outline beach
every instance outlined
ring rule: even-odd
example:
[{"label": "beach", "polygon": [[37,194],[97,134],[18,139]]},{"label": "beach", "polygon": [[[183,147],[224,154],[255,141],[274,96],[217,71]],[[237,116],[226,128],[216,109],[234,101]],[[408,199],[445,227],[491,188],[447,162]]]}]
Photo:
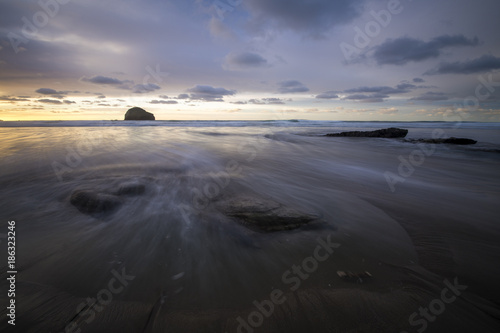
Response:
[{"label": "beach", "polygon": [[[10,220],[16,223],[16,332],[201,332],[496,332],[500,330],[500,242],[500,123],[408,122],[404,123],[293,121],[187,122],[77,122],[1,122],[0,181],[0,234],[7,234]],[[407,138],[458,137],[476,140],[476,145],[414,143],[406,139],[326,137],[328,133],[357,130],[373,130],[390,127],[408,129]],[[1,241],[0,267],[7,263],[7,239]],[[9,290],[9,274],[2,268],[0,290]],[[277,221],[273,228],[264,227],[266,214],[273,214]],[[14,329],[3,320],[0,327],[3,333]],[[2,319],[9,313],[2,299]]]}]

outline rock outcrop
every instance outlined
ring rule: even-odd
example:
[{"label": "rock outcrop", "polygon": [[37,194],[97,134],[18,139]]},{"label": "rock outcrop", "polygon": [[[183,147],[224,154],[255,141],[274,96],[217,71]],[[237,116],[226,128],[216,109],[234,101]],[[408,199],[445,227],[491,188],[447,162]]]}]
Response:
[{"label": "rock outcrop", "polygon": [[402,138],[406,136],[409,131],[405,129],[393,128],[386,128],[388,129],[383,129],[372,131],[355,131],[336,133],[326,134],[327,137],[365,137],[386,138]]},{"label": "rock outcrop", "polygon": [[128,182],[120,185],[116,193],[118,195],[135,196],[140,195],[144,193],[147,187],[143,184],[138,182]]},{"label": "rock outcrop", "polygon": [[251,197],[238,197],[218,204],[218,209],[227,216],[234,218],[243,225],[254,230],[264,232],[269,232],[296,229],[320,218],[316,215],[303,213],[274,201]]},{"label": "rock outcrop", "polygon": [[121,205],[121,202],[119,198],[113,195],[101,193],[97,193],[92,191],[77,190],[72,193],[70,199],[70,203],[78,209],[82,213],[91,215],[96,214],[109,213],[113,211]]},{"label": "rock outcrop", "polygon": [[135,107],[128,110],[125,115],[125,120],[155,120],[155,116],[153,114],[148,112],[143,109],[138,107]]},{"label": "rock outcrop", "polygon": [[416,143],[421,143],[440,144],[447,144],[466,145],[470,145],[475,144],[478,142],[476,140],[465,138],[461,138],[449,137],[451,138],[430,139],[416,139],[406,140],[407,142]]}]

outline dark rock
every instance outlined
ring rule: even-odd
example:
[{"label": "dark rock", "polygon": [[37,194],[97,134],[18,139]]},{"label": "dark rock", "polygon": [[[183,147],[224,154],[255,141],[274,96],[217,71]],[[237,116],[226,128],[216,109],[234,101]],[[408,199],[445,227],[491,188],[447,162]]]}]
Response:
[{"label": "dark rock", "polygon": [[476,142],[478,141],[466,138],[461,138],[449,137],[451,138],[431,139],[417,139],[405,140],[408,142],[417,143],[421,143],[442,144],[447,144],[466,145],[470,145],[478,143]]},{"label": "dark rock", "polygon": [[71,204],[77,208],[81,212],[87,214],[91,214],[108,213],[113,211],[121,205],[121,202],[118,197],[109,194],[97,193],[90,191],[81,190],[77,190],[72,193],[70,200]]},{"label": "dark rock", "polygon": [[336,133],[326,134],[326,136],[331,137],[366,137],[389,138],[398,138],[405,137],[409,131],[405,129],[393,128],[386,128],[388,129],[383,129],[372,131],[355,131]]},{"label": "dark rock", "polygon": [[155,118],[153,114],[148,112],[143,109],[138,107],[135,107],[128,110],[125,115],[125,120],[155,120]]},{"label": "dark rock", "polygon": [[246,197],[244,198],[236,198],[224,203],[218,205],[218,208],[226,215],[235,218],[241,223],[247,227],[254,230],[268,232],[296,229],[313,221],[318,219],[319,217],[315,215],[303,213],[274,201],[270,200],[263,200],[258,198]]},{"label": "dark rock", "polygon": [[136,182],[127,182],[129,183],[124,183],[120,185],[116,193],[118,195],[122,195],[135,196],[143,194],[145,192],[146,186],[143,184]]}]

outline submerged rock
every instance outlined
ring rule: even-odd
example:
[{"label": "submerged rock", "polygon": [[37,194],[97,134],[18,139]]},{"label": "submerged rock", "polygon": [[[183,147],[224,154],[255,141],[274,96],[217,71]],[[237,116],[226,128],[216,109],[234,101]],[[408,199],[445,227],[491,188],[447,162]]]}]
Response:
[{"label": "submerged rock", "polygon": [[128,110],[125,115],[125,120],[155,120],[155,116],[153,114],[148,112],[143,109],[138,107],[135,107]]},{"label": "submerged rock", "polygon": [[116,193],[118,195],[136,196],[139,195],[143,194],[145,191],[146,187],[144,184],[137,182],[128,182],[120,185]]},{"label": "submerged rock", "polygon": [[327,134],[324,136],[333,137],[366,137],[389,138],[399,138],[407,136],[408,131],[407,129],[391,128],[386,128],[388,129],[383,129],[371,131],[355,131],[336,133]]},{"label": "submerged rock", "polygon": [[350,271],[344,272],[346,271],[337,271],[337,275],[342,279],[349,282],[359,283],[363,283],[363,279],[370,279],[373,277],[372,274],[366,271],[357,273],[354,273]]},{"label": "submerged rock", "polygon": [[226,215],[236,219],[248,228],[260,231],[269,232],[295,229],[307,224],[319,218],[317,215],[303,213],[274,201],[270,200],[265,200],[257,198],[247,197],[232,199],[226,202],[219,204],[218,208]]},{"label": "submerged rock", "polygon": [[478,142],[476,140],[465,138],[461,138],[449,137],[451,138],[431,139],[416,139],[406,140],[407,142],[416,143],[422,143],[441,144],[447,144],[466,145],[470,145],[475,144]]},{"label": "submerged rock", "polygon": [[72,193],[70,199],[70,203],[74,206],[81,212],[87,214],[92,214],[107,213],[111,212],[120,206],[121,202],[119,198],[113,195],[100,193],[96,193],[92,191],[77,190]]}]

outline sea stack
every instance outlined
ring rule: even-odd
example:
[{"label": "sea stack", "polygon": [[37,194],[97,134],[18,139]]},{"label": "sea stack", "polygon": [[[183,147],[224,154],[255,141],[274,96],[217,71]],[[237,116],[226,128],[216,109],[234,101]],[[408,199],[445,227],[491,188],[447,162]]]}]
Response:
[{"label": "sea stack", "polygon": [[155,116],[151,113],[148,112],[141,108],[137,107],[133,107],[126,112],[124,121],[125,120],[155,120]]}]

